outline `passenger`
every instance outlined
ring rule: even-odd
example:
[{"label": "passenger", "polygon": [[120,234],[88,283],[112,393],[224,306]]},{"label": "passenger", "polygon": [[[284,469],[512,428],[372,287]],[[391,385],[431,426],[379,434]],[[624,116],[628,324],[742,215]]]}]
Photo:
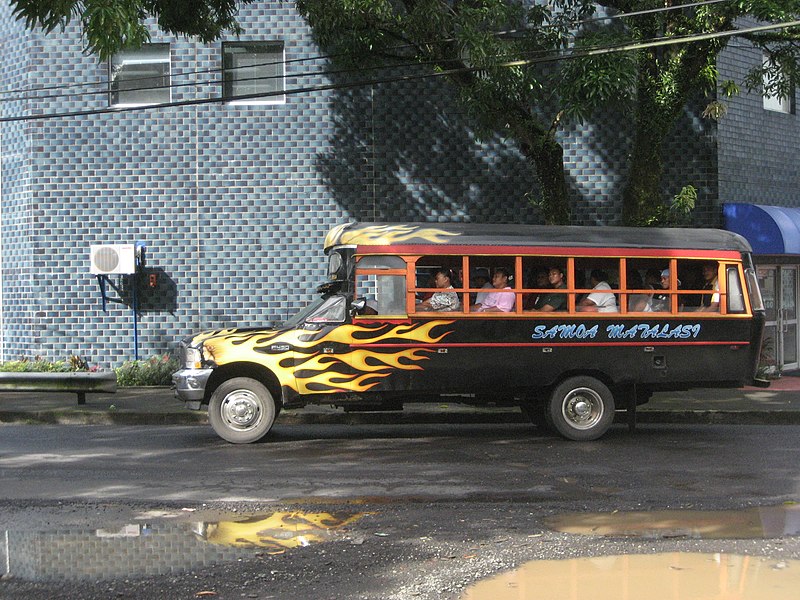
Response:
[{"label": "passenger", "polygon": [[[642,293],[628,294],[628,312],[651,312],[651,304],[652,294]],[[626,285],[627,289],[632,290],[640,290],[644,288],[644,284],[638,271],[632,269],[628,271]]]},{"label": "passenger", "polygon": [[[543,298],[550,292],[538,292],[524,295],[523,309],[527,311],[541,308]],[[543,290],[551,287],[549,280],[548,269],[537,269],[535,273],[533,288]]]},{"label": "passenger", "polygon": [[[532,312],[547,312],[562,311],[566,310],[567,304],[567,297],[565,292],[550,292],[541,296],[530,310]],[[564,281],[564,271],[559,267],[551,267],[548,271],[548,281],[551,287],[555,289],[566,289],[566,284]]]},{"label": "passenger", "polygon": [[484,268],[476,268],[471,276],[470,287],[475,288],[486,289],[486,292],[480,292],[476,294],[473,304],[482,304],[486,297],[493,288],[492,284],[489,280],[490,278],[488,269]]},{"label": "passenger", "polygon": [[[514,309],[515,301],[515,294],[510,291],[493,291],[488,294],[482,303],[475,305],[475,312],[510,312]],[[512,290],[508,284],[510,277],[509,271],[502,267],[497,267],[492,280],[492,287],[497,290]]]},{"label": "passenger", "polygon": [[[460,303],[458,295],[455,291],[437,291],[428,299],[418,303],[416,307],[418,311],[428,311],[447,312],[458,311],[460,308]],[[437,289],[453,290],[452,281],[454,277],[453,272],[448,269],[438,269],[434,274],[434,284]]]},{"label": "passenger", "polygon": [[716,262],[708,262],[703,265],[702,270],[704,282],[702,289],[711,291],[714,293],[703,295],[701,299],[701,305],[696,309],[700,312],[719,312],[719,305],[720,297],[719,293],[718,266]]},{"label": "passenger", "polygon": [[576,307],[576,310],[580,312],[618,312],[618,308],[615,295],[609,291],[604,290],[611,290],[611,286],[607,283],[608,275],[604,271],[596,269],[591,271],[590,278],[590,282],[594,291],[581,300]]},{"label": "passenger", "polygon": [[[654,295],[651,304],[651,310],[654,312],[669,312],[671,309],[670,298],[670,294],[662,292]],[[661,272],[660,279],[661,290],[669,290],[671,286],[670,271],[669,269],[665,269]],[[681,280],[676,280],[677,286],[679,289],[681,285]]]}]

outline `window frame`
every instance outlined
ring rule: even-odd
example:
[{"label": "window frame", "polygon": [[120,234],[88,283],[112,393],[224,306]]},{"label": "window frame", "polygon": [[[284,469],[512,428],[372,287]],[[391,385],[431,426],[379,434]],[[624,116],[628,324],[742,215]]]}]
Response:
[{"label": "window frame", "polygon": [[[796,92],[794,82],[789,83],[791,90],[788,96],[784,98],[780,98],[775,95],[766,93],[763,88],[772,83],[772,78],[768,79],[769,72],[762,70],[762,105],[764,110],[784,114],[795,114],[795,99],[794,97]],[[765,70],[770,60],[770,55],[766,50],[762,54],[762,66]],[[782,69],[779,74],[774,78],[780,80],[785,80],[786,76]]]},{"label": "window frame", "polygon": [[[728,272],[736,270],[741,285],[745,286],[742,262],[723,257],[711,258],[705,256],[681,255],[669,252],[661,256],[638,256],[634,253],[623,255],[564,254],[498,254],[479,253],[466,255],[458,254],[416,255],[403,257],[407,264],[406,304],[408,316],[428,318],[454,317],[461,318],[507,318],[511,316],[530,318],[557,318],[581,316],[585,317],[614,318],[624,315],[652,318],[697,318],[698,313],[705,317],[750,317],[751,308],[747,294],[743,298],[745,305],[742,310],[732,311],[728,306]],[[708,295],[708,290],[694,288],[684,289],[677,284],[678,277],[671,277],[669,288],[660,292],[669,299],[669,310],[653,311],[628,311],[628,297],[638,294],[652,294],[658,291],[650,288],[629,288],[626,283],[629,261],[657,260],[672,273],[679,274],[687,269],[696,271],[708,260],[717,261],[720,303],[718,310],[701,312],[694,307],[683,307],[686,297]],[[484,267],[471,267],[470,259],[479,258],[484,262],[495,259],[499,262],[514,262],[511,290],[515,295],[515,306],[513,311],[492,313],[472,311],[468,301],[470,295],[482,291],[469,282],[471,269]],[[567,309],[563,311],[535,312],[523,309],[525,294],[542,293],[542,289],[523,285],[523,260],[531,258],[566,265],[565,290],[567,297]],[[592,292],[592,288],[576,286],[576,260],[590,262],[599,258],[608,261],[618,261],[619,283],[605,291],[616,295],[617,312],[587,312],[575,310],[580,298]],[[437,288],[420,287],[416,286],[416,276],[420,268],[426,268],[425,259],[454,270],[459,269],[464,275],[458,286],[452,286],[462,301],[462,310],[443,313],[434,311],[417,312],[415,299],[418,293],[436,292]]]},{"label": "window frame", "polygon": [[[126,108],[130,107],[153,106],[168,104],[172,102],[172,48],[169,42],[144,43],[141,48],[136,49],[124,50],[113,55],[108,61],[108,103],[110,107]],[[149,77],[136,77],[129,81],[140,79],[144,82],[155,78],[166,78],[166,85],[127,89],[113,89],[114,83],[118,85],[120,80],[115,74],[115,58],[126,54],[131,54],[132,58],[122,60],[118,69],[122,69],[125,65],[166,64],[166,74]],[[161,93],[166,88],[167,99],[149,102],[136,102],[112,101],[115,94],[119,100],[128,92],[141,93],[148,90]],[[151,58],[142,57],[134,58],[137,53],[144,54],[143,50],[152,49],[158,47],[166,50],[166,56]]]},{"label": "window frame", "polygon": [[[280,105],[286,103],[286,46],[284,40],[262,40],[240,41],[223,41],[220,48],[221,56],[221,94],[226,104],[233,106],[253,106]],[[228,66],[226,50],[235,47],[245,47],[247,46],[280,47],[280,60],[266,62],[243,66]],[[236,99],[235,88],[236,84],[244,82],[255,86],[262,80],[274,80],[278,82],[276,91],[264,91],[265,94],[275,94],[265,97],[259,97]],[[273,66],[274,65],[280,70],[279,74],[260,77],[238,79],[229,77],[229,74],[239,69],[249,69],[259,66]]]}]

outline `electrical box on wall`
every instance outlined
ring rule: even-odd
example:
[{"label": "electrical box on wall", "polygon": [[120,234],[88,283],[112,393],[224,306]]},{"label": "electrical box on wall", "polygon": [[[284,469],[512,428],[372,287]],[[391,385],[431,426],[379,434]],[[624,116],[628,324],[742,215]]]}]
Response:
[{"label": "electrical box on wall", "polygon": [[90,246],[90,274],[95,275],[126,274],[134,274],[136,271],[136,249],[134,244],[103,244]]}]

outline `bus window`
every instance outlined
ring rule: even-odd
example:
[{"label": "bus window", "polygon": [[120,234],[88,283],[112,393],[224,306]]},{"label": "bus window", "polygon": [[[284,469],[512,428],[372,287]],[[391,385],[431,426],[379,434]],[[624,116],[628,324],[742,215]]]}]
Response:
[{"label": "bus window", "polygon": [[401,257],[393,256],[367,256],[360,259],[356,268],[355,297],[367,299],[367,307],[365,315],[371,314],[395,316],[406,316],[406,263]]},{"label": "bus window", "polygon": [[597,312],[604,313],[619,312],[619,300],[618,296],[620,267],[620,259],[592,258],[579,257],[575,259],[574,285],[577,290],[582,290],[576,298],[576,312]]},{"label": "bus window", "polygon": [[726,268],[727,274],[727,313],[745,313],[745,308],[744,295],[737,267],[731,266]]},{"label": "bus window", "polygon": [[[563,257],[538,257],[523,257],[522,262],[523,279],[522,284],[523,292],[522,296],[523,310],[531,312],[562,312],[567,310],[567,299],[566,295],[567,279],[567,260]],[[565,289],[563,293],[555,292],[554,288]]]}]

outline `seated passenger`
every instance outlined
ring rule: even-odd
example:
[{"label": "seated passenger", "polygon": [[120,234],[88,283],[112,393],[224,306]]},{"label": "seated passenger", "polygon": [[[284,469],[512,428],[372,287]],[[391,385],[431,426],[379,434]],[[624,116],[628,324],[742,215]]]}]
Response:
[{"label": "seated passenger", "polygon": [[488,294],[494,288],[489,280],[490,278],[488,269],[484,268],[478,268],[474,270],[470,280],[470,287],[483,289],[488,291],[476,293],[473,304],[482,304]]},{"label": "seated passenger", "polygon": [[716,262],[704,263],[702,269],[704,284],[702,289],[714,292],[713,293],[703,295],[701,299],[701,305],[696,309],[701,312],[719,312],[719,304],[720,298],[718,276],[718,267]]},{"label": "seated passenger", "polygon": [[618,312],[618,308],[615,295],[609,291],[611,288],[607,281],[608,276],[603,270],[591,270],[590,281],[594,291],[581,300],[576,307],[576,310],[582,312]]},{"label": "seated passenger", "polygon": [[[475,304],[475,312],[510,312],[514,309],[515,301],[515,294],[510,291],[496,291],[488,293],[482,304]],[[493,288],[497,290],[512,290],[508,285],[510,274],[505,268],[499,267],[495,271],[492,281]]]},{"label": "seated passenger", "polygon": [[[418,311],[432,311],[447,312],[458,311],[460,308],[460,303],[458,295],[455,291],[437,291],[428,299],[418,303],[416,307]],[[452,280],[454,276],[451,270],[447,269],[439,269],[434,274],[434,283],[436,288],[448,290],[453,290]]]},{"label": "seated passenger", "polygon": [[[542,299],[549,292],[540,292],[536,293],[523,294],[523,310],[528,311],[534,308],[540,308]],[[548,269],[537,269],[535,273],[534,283],[531,287],[538,289],[547,289],[552,287],[549,282]]]},{"label": "seated passenger", "polygon": [[[654,312],[669,312],[671,308],[670,294],[661,292],[663,293],[656,293],[651,300],[651,310]],[[671,286],[670,273],[670,269],[664,269],[661,273],[660,280],[661,290],[669,290]],[[680,288],[681,284],[681,280],[677,280],[677,287]]]},{"label": "seated passenger", "polygon": [[[541,295],[535,302],[531,312],[543,312],[564,311],[567,307],[567,298],[566,293],[558,292],[551,292]],[[560,267],[551,267],[548,271],[548,279],[550,286],[555,289],[566,289],[566,284],[564,281],[564,273]]]},{"label": "seated passenger", "polygon": [[[652,294],[643,293],[628,294],[628,312],[652,312],[651,306]],[[632,290],[640,290],[644,288],[644,284],[638,271],[633,269],[629,270],[626,285],[627,289]]]}]

